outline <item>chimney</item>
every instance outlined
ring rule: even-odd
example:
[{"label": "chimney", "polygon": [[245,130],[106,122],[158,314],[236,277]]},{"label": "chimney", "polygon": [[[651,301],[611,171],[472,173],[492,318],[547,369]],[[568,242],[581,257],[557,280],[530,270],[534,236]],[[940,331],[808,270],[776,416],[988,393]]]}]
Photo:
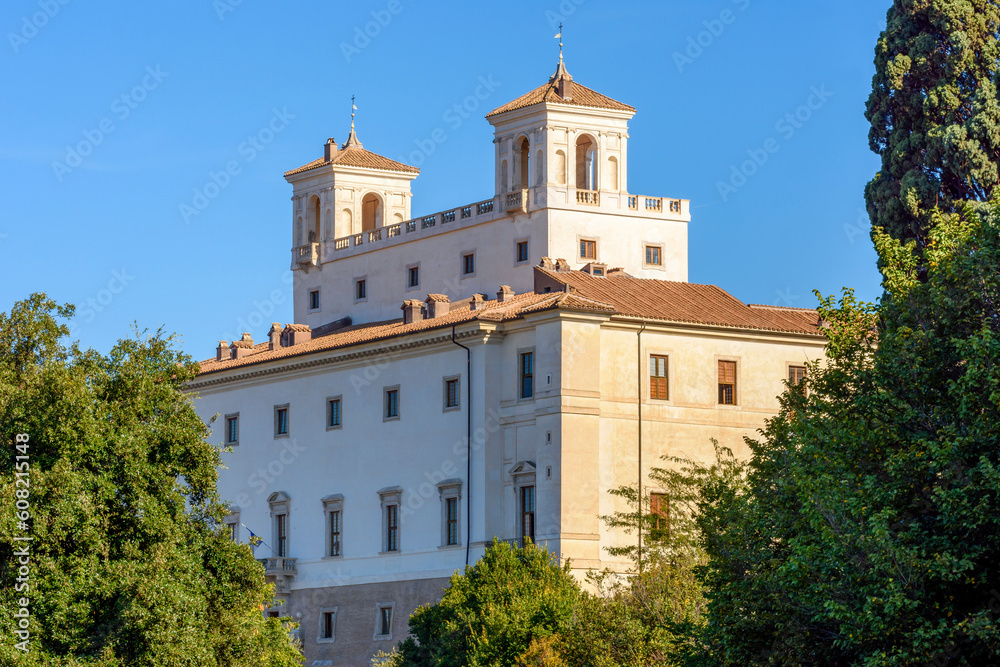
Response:
[{"label": "chimney", "polygon": [[428,294],[426,301],[427,314],[426,315],[427,319],[432,319],[446,315],[450,312],[450,300],[448,296],[441,294]]},{"label": "chimney", "polygon": [[423,311],[424,303],[417,299],[403,301],[401,308],[403,311],[403,323],[408,324],[421,321],[424,319],[424,315]]},{"label": "chimney", "polygon": [[573,85],[573,79],[568,73],[564,73],[558,80],[558,93],[563,100],[570,101],[572,100]]},{"label": "chimney", "polygon": [[273,351],[282,347],[282,327],[280,323],[274,322],[268,334],[269,338],[269,350]]},{"label": "chimney", "polygon": [[336,155],[338,150],[338,146],[334,138],[330,137],[324,147],[324,157],[327,162],[331,161]]},{"label": "chimney", "polygon": [[511,287],[506,285],[501,285],[500,289],[497,293],[497,302],[504,303],[511,300],[515,294]]},{"label": "chimney", "polygon": [[225,359],[229,359],[230,357],[229,345],[227,341],[219,341],[219,344],[217,348],[217,356],[216,360],[221,361]]},{"label": "chimney", "polygon": [[548,270],[554,270],[555,266],[551,258],[547,257],[542,257],[539,264],[540,268]]},{"label": "chimney", "polygon": [[479,294],[475,294],[471,296],[470,306],[470,310],[475,311],[482,309],[484,305],[485,301],[483,295]]},{"label": "chimney", "polygon": [[559,258],[555,262],[555,270],[558,272],[570,272],[571,268],[567,260]]},{"label": "chimney", "polygon": [[296,324],[287,324],[284,331],[286,338],[287,345],[293,346],[310,341],[312,338],[312,330],[308,325]]},{"label": "chimney", "polygon": [[242,358],[252,353],[254,345],[254,343],[250,333],[243,333],[241,340],[233,341],[229,347],[230,349],[231,359],[237,359]]}]

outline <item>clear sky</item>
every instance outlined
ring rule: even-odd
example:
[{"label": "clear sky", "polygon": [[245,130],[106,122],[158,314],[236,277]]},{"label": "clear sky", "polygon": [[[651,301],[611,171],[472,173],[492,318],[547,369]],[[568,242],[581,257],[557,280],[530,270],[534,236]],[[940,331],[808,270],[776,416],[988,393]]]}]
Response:
[{"label": "clear sky", "polygon": [[[556,23],[565,22],[566,63],[576,81],[639,109],[630,126],[629,187],[631,193],[691,199],[690,281],[718,285],[746,302],[813,307],[812,289],[831,294],[848,285],[869,301],[881,294],[862,191],[879,164],[868,148],[864,105],[871,87],[873,52],[890,0],[813,0],[805,2],[746,0],[609,1],[605,0],[434,2],[423,0],[269,3],[258,0],[177,0],[167,3],[66,0],[6,0],[0,8],[0,119],[0,267],[0,310],[38,290],[79,307],[73,333],[86,345],[105,351],[135,323],[180,333],[184,348],[197,359],[211,357],[219,338],[236,336],[254,312],[267,323],[250,330],[259,341],[272,321],[290,322],[291,188],[281,174],[320,156],[326,137],[348,138],[352,94],[357,96],[359,137],[368,149],[422,168],[412,187],[414,217],[492,197],[494,145],[485,113],[545,82],[557,63]],[[493,89],[465,119],[455,111],[485,79]],[[234,176],[218,175],[235,162]],[[430,140],[439,128],[445,141]]]}]

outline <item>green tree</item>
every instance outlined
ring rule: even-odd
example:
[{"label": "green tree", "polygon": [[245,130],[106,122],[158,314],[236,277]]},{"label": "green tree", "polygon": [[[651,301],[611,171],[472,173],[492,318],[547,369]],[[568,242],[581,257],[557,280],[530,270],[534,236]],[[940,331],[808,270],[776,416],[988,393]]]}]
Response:
[{"label": "green tree", "polygon": [[810,367],[805,384],[783,395],[781,412],[751,444],[752,458],[745,464],[732,464],[730,480],[703,486],[700,518],[710,559],[705,576],[709,600],[708,638],[719,664],[984,665],[1000,661],[1000,593],[1000,290],[1000,202],[984,210],[962,209],[955,215],[932,214],[924,248],[904,244],[884,233],[875,234],[887,291],[879,307],[857,303],[849,292],[838,302],[822,299],[820,314],[828,323],[828,363]]},{"label": "green tree", "polygon": [[967,202],[988,202],[998,181],[1000,157],[1000,106],[997,101],[998,35],[1000,28],[1000,3],[996,0],[894,0],[876,48],[873,90],[867,104],[866,117],[871,123],[869,139],[872,150],[881,156],[882,166],[865,191],[868,211],[874,226],[901,240],[923,239],[930,227],[930,212],[935,206],[945,213],[955,212]]},{"label": "green tree", "polygon": [[[225,512],[215,490],[220,451],[205,440],[209,433],[182,387],[197,373],[197,364],[174,349],[172,339],[161,334],[122,340],[107,355],[62,344],[69,331],[61,321],[74,311],[37,293],[0,316],[0,433],[6,445],[0,464],[0,633],[0,665],[131,667],[301,665],[301,654],[289,635],[290,625],[263,617],[262,610],[272,593],[249,549],[229,541],[220,525]],[[18,590],[14,536],[31,535],[29,590]],[[29,652],[16,648],[17,611],[24,596],[30,601]],[[15,434],[27,434],[28,475],[15,476]],[[14,517],[16,499],[24,499],[26,480],[31,513],[25,528]]]},{"label": "green tree", "polygon": [[395,664],[428,667],[499,667],[523,664],[552,664],[551,641],[546,640],[569,630],[582,592],[569,570],[569,563],[560,568],[547,550],[531,544],[518,548],[495,539],[482,558],[463,573],[454,573],[440,603],[418,608],[411,617],[409,624],[411,636],[400,645],[401,660]]}]

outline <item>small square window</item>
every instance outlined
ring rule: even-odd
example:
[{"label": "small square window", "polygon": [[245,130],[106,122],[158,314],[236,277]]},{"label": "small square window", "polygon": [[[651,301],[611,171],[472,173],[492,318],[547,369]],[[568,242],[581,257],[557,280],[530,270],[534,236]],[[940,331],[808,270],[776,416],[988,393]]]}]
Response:
[{"label": "small square window", "polygon": [[387,388],[384,393],[384,414],[384,420],[399,419],[399,387],[394,387],[392,388]]},{"label": "small square window", "polygon": [[645,249],[645,264],[652,266],[662,266],[661,248],[660,246],[648,245]]},{"label": "small square window", "polygon": [[320,294],[319,290],[313,290],[309,292],[309,310],[320,310]]},{"label": "small square window", "polygon": [[358,301],[367,300],[366,279],[359,279],[355,281],[355,300]]},{"label": "small square window", "polygon": [[596,247],[596,241],[581,239],[580,242],[580,258],[583,259],[595,260],[597,258]]},{"label": "small square window", "polygon": [[528,241],[521,241],[516,243],[516,262],[518,263],[527,262],[529,259],[528,248]]},{"label": "small square window", "polygon": [[444,410],[459,408],[459,387],[460,383],[457,377],[446,378],[444,382]]},{"label": "small square window", "polygon": [[407,288],[413,288],[418,287],[420,282],[419,279],[419,266],[413,266],[407,268]]},{"label": "small square window", "polygon": [[806,373],[806,366],[789,366],[788,371],[788,381],[791,386],[796,386],[804,381]]},{"label": "small square window", "polygon": [[235,414],[225,416],[226,442],[227,445],[239,445],[239,413]]},{"label": "small square window", "polygon": [[287,404],[283,406],[276,406],[274,410],[274,429],[275,437],[286,437],[289,433],[289,408]]},{"label": "small square window", "polygon": [[342,401],[341,396],[327,399],[327,430],[336,429],[342,427]]},{"label": "small square window", "polygon": [[533,381],[534,377],[533,352],[525,352],[520,354],[520,365],[519,372],[520,378],[519,397],[522,399],[532,398],[534,394],[534,385]]},{"label": "small square window", "polygon": [[720,405],[736,405],[736,361],[718,361],[718,401]]},{"label": "small square window", "polygon": [[470,275],[475,273],[475,253],[467,253],[462,256],[462,271],[463,275]]}]

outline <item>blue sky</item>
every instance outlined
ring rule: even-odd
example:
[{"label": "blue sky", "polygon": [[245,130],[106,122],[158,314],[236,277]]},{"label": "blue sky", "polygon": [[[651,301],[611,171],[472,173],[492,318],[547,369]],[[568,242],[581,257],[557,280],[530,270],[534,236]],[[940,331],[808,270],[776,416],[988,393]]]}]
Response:
[{"label": "blue sky", "polygon": [[[881,293],[862,192],[879,165],[868,147],[864,105],[871,87],[873,49],[890,3],[855,0],[767,3],[762,0],[612,2],[605,0],[438,2],[390,0],[272,4],[257,0],[183,0],[161,3],[6,0],[1,9],[0,180],[4,205],[0,221],[0,310],[38,290],[79,307],[73,331],[84,345],[106,351],[136,323],[179,333],[185,350],[198,359],[210,357],[219,338],[236,336],[254,312],[267,323],[292,319],[289,267],[291,189],[281,174],[319,156],[327,136],[346,141],[352,94],[358,96],[358,136],[370,150],[420,166],[422,173],[413,183],[413,216],[492,197],[494,146],[485,113],[545,82],[558,61],[554,23],[565,22],[566,65],[577,81],[639,109],[630,126],[629,188],[632,193],[691,199],[690,281],[716,284],[747,302],[813,307],[812,289],[831,294],[848,285],[870,301]],[[475,92],[482,78],[496,88],[467,119],[450,110]],[[268,324],[250,329],[257,340],[265,337]],[[183,205],[202,208],[185,220]],[[444,141],[428,141],[441,128]]]}]

